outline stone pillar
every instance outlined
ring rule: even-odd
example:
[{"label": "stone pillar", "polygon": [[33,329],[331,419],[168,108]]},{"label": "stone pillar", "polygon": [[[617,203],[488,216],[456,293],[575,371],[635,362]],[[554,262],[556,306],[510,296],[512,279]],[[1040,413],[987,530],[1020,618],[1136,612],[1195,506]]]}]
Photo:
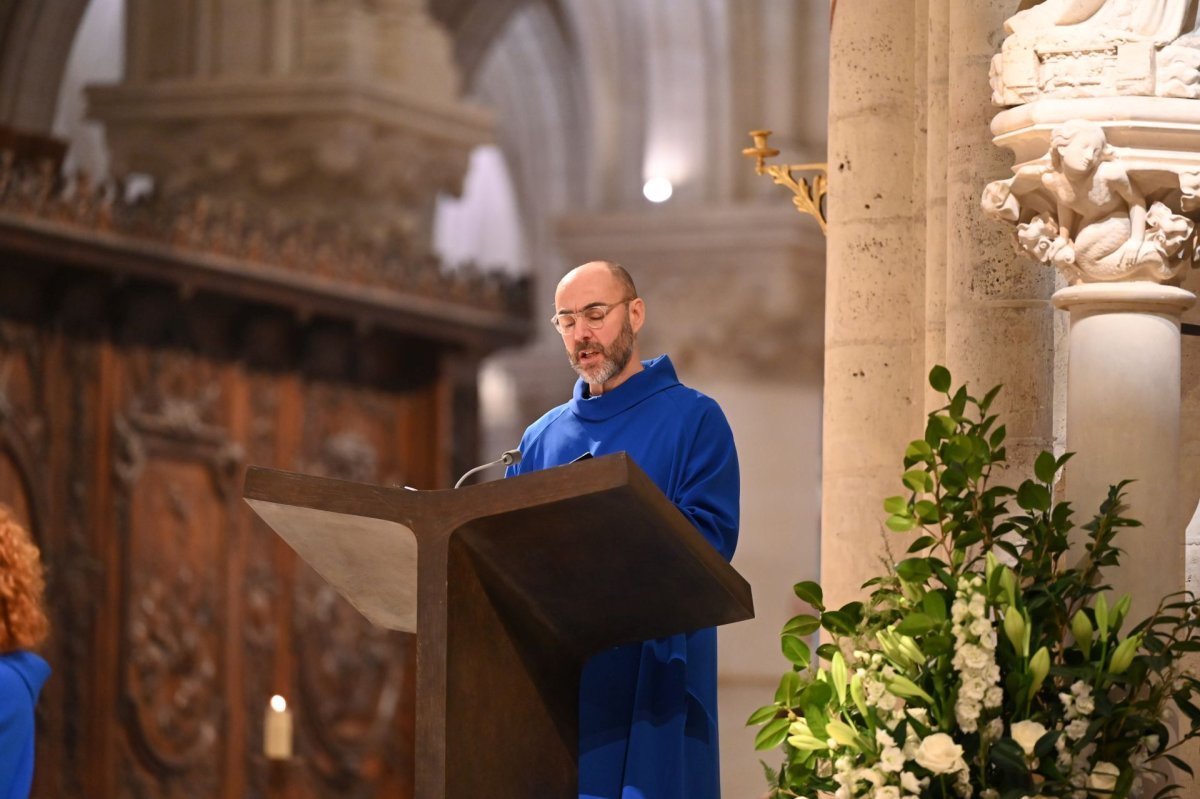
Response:
[{"label": "stone pillar", "polygon": [[1086,284],[1067,287],[1054,294],[1054,305],[1070,312],[1067,426],[1067,448],[1076,454],[1068,467],[1067,492],[1081,516],[1092,513],[1106,496],[1110,485],[1123,479],[1137,480],[1125,489],[1132,514],[1143,523],[1144,529],[1127,531],[1117,542],[1125,551],[1121,568],[1107,575],[1117,594],[1132,592],[1135,599],[1130,618],[1137,620],[1152,612],[1159,592],[1184,585],[1183,523],[1174,501],[1179,487],[1180,443],[1180,316],[1196,299],[1191,292],[1150,282],[1140,281],[1105,284]]},{"label": "stone pillar", "polygon": [[1179,512],[1181,384],[1180,318],[1196,297],[1179,287],[1195,256],[1195,213],[1200,206],[1200,47],[1180,20],[1163,19],[1154,31],[1141,30],[1141,18],[1099,15],[1061,26],[1053,13],[1029,9],[1006,21],[1009,36],[991,65],[994,101],[1017,105],[996,115],[991,125],[995,143],[1015,153],[1014,177],[992,183],[984,190],[983,210],[1015,226],[1015,245],[1034,261],[1057,270],[1069,286],[1054,294],[1054,304],[1070,313],[1067,380],[1067,449],[1077,453],[1065,470],[1064,487],[1081,526],[1096,512],[1110,485],[1126,478],[1137,480],[1126,490],[1130,516],[1143,521],[1144,528],[1121,532],[1115,542],[1124,552],[1120,569],[1106,575],[1118,592],[1132,591],[1136,603],[1130,617],[1136,622],[1152,611],[1159,597],[1184,588],[1184,519]]},{"label": "stone pillar", "polygon": [[[923,433],[926,412],[944,400],[926,388],[930,367],[943,363],[979,397],[998,382],[1006,387],[997,406],[1009,424],[1013,467],[1022,470],[1052,441],[1051,382],[1051,273],[1024,269],[978,204],[978,175],[1003,171],[1003,155],[995,153],[985,127],[991,111],[985,89],[992,42],[1004,19],[1006,4],[997,0],[966,6],[953,0],[927,0],[914,4],[839,4],[834,15],[831,70],[829,226],[822,543],[822,584],[835,604],[861,596],[860,583],[877,572],[884,545],[882,499],[904,491],[900,478],[904,446]],[[890,533],[893,554],[902,553],[907,542]]]},{"label": "stone pillar", "polygon": [[926,23],[909,3],[842,4],[837,5],[831,31],[829,134],[829,229],[827,245],[823,434],[821,577],[827,604],[833,607],[859,597],[861,584],[883,552],[882,499],[897,492],[900,461],[905,445],[923,429],[923,406],[925,273],[920,267],[924,236],[924,195],[913,192],[924,142],[917,113],[916,34]]},{"label": "stone pillar", "polygon": [[[996,385],[1004,385],[992,410],[1000,415],[1007,428],[1007,474],[998,473],[998,480],[1015,484],[1032,475],[1032,465],[1040,452],[1053,446],[1053,311],[1049,299],[1054,289],[1054,270],[1031,269],[1006,240],[1008,233],[985,215],[979,205],[980,176],[1003,176],[1009,165],[1008,155],[994,146],[987,125],[995,110],[989,102],[986,79],[995,39],[1014,4],[994,1],[965,4],[951,0],[945,49],[949,52],[948,101],[949,130],[939,146],[946,165],[942,190],[947,211],[938,225],[931,221],[931,234],[944,237],[945,353],[941,362],[950,368],[956,384],[966,383],[977,398]],[[932,196],[937,174],[929,175]]]}]

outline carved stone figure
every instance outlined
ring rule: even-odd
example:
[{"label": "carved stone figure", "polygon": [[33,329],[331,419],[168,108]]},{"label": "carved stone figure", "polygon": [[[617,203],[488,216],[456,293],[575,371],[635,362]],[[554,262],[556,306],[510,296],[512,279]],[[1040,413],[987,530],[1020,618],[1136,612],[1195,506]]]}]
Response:
[{"label": "carved stone figure", "polygon": [[1052,28],[1106,29],[1130,32],[1166,43],[1179,36],[1194,0],[1141,0],[1133,4],[1127,0],[1046,0],[1040,4],[1019,12],[1005,22],[1005,31],[1011,34],[1037,34]]},{"label": "carved stone figure", "polygon": [[1137,95],[1200,98],[1200,37],[1194,29],[1198,0],[1046,0],[1007,19],[1004,28],[1009,35],[990,67],[994,102],[999,105],[1014,105],[1045,97],[1090,97],[1120,95]]},{"label": "carved stone figure", "polygon": [[[1159,200],[1149,202],[1134,177],[1109,145],[1103,127],[1088,120],[1072,120],[1054,128],[1048,153],[1041,161],[1019,167],[1014,177],[987,185],[982,198],[983,210],[997,219],[1016,224],[1017,248],[1036,261],[1060,268],[1071,283],[1142,279],[1163,282],[1175,281],[1192,260],[1194,223]],[[1181,177],[1174,187],[1186,194],[1188,179]]]}]

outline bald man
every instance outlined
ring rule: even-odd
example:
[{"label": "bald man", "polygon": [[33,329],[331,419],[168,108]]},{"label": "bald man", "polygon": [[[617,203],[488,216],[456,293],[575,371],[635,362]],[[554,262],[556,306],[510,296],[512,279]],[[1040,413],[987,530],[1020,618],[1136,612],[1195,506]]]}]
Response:
[{"label": "bald man", "polygon": [[[625,450],[725,559],[732,557],[739,526],[739,470],[732,434],[720,407],[710,398],[681,384],[667,355],[642,362],[637,338],[646,320],[646,307],[627,271],[616,263],[598,260],[575,268],[563,278],[556,289],[553,323],[563,340],[570,364],[579,376],[570,401],[550,411],[527,429],[521,441],[522,463],[509,468],[510,475],[569,463],[586,454],[600,456]],[[581,799],[719,799],[716,684],[716,632],[707,630],[623,646],[597,654],[584,667],[580,688],[579,793]]]}]

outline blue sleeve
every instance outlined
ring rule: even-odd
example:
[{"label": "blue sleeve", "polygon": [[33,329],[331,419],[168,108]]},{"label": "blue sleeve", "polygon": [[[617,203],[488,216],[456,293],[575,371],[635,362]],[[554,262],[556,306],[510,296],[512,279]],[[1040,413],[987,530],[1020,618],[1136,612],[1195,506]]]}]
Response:
[{"label": "blue sleeve", "polygon": [[685,466],[686,472],[673,501],[691,522],[727,561],[732,558],[737,542],[740,513],[740,477],[737,456],[731,429],[721,409],[713,402],[704,410],[695,429]]}]

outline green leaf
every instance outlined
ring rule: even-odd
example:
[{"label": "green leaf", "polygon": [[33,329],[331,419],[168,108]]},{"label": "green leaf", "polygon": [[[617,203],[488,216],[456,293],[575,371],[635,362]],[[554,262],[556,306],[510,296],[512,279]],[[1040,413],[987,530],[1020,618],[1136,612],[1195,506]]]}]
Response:
[{"label": "green leaf", "polygon": [[1000,425],[991,435],[989,439],[989,444],[992,449],[996,449],[1004,440],[1006,435],[1006,429],[1005,425]]},{"label": "green leaf", "polygon": [[775,695],[775,702],[780,705],[791,707],[795,703],[797,694],[800,690],[801,677],[794,671],[788,671],[782,676]]},{"label": "green leaf", "polygon": [[756,726],[776,717],[780,713],[781,709],[776,705],[768,705],[760,708],[752,713],[746,722],[746,726]]},{"label": "green leaf", "polygon": [[933,620],[938,622],[945,621],[947,617],[947,610],[944,597],[936,591],[930,591],[923,596],[922,601],[922,606],[926,614]]},{"label": "green leaf", "polygon": [[1105,594],[1101,593],[1097,596],[1094,608],[1094,612],[1099,640],[1103,642],[1107,641],[1109,632],[1109,607]]},{"label": "green leaf", "polygon": [[1001,385],[996,385],[986,393],[982,400],[980,400],[979,405],[982,412],[986,412],[1001,389]]},{"label": "green leaf", "polygon": [[905,472],[902,477],[903,483],[912,491],[917,492],[928,491],[932,489],[932,479],[927,471],[921,469],[913,469]]},{"label": "green leaf", "polygon": [[929,382],[931,387],[936,391],[943,393],[947,393],[951,385],[951,373],[943,366],[939,365],[935,365],[931,370],[929,374]]},{"label": "green leaf", "polygon": [[1023,751],[1015,741],[1006,738],[998,741],[992,746],[989,752],[989,761],[1001,771],[1021,779],[1028,774],[1028,768]]},{"label": "green leaf", "polygon": [[905,459],[924,460],[930,458],[932,454],[932,447],[924,440],[918,439],[911,442],[905,450]]},{"label": "green leaf", "polygon": [[848,672],[846,663],[840,651],[834,654],[831,664],[831,675],[834,689],[837,695],[839,704],[844,706],[848,684]]},{"label": "green leaf", "polygon": [[916,519],[906,516],[892,515],[887,518],[885,525],[887,528],[896,532],[908,532],[917,527],[919,523]]},{"label": "green leaf", "polygon": [[805,614],[801,614],[790,619],[784,626],[781,634],[789,634],[803,637],[811,634],[820,628],[820,622],[818,618],[814,616]]},{"label": "green leaf", "polygon": [[809,646],[801,637],[790,634],[781,635],[781,648],[784,655],[790,662],[802,667],[807,667],[811,661],[811,650]]},{"label": "green leaf", "polygon": [[1052,500],[1049,490],[1044,486],[1029,480],[1025,480],[1018,489],[1017,502],[1022,509],[1033,511],[1045,511],[1050,509]]},{"label": "green leaf", "polygon": [[915,514],[923,523],[932,524],[938,522],[938,513],[936,504],[932,500],[924,499],[914,503],[913,510]]},{"label": "green leaf", "polygon": [[904,635],[915,636],[923,634],[936,627],[937,623],[933,618],[926,614],[918,612],[913,612],[904,617],[896,627],[896,632]]},{"label": "green leaf", "polygon": [[822,627],[830,632],[845,635],[854,635],[855,631],[853,623],[847,615],[840,611],[827,611],[822,615],[821,620]]},{"label": "green leaf", "polygon": [[791,721],[785,717],[769,722],[756,734],[754,745],[756,750],[766,750],[773,749],[781,745],[787,737]]},{"label": "green leaf", "polygon": [[822,681],[818,681],[806,686],[799,696],[798,705],[805,708],[820,707],[824,707],[828,705],[833,697],[833,690],[829,683]]},{"label": "green leaf", "polygon": [[979,530],[974,530],[963,533],[954,538],[954,548],[961,550],[980,542],[983,538],[983,532]]},{"label": "green leaf", "polygon": [[1057,467],[1055,459],[1051,452],[1043,451],[1036,457],[1034,468],[1035,474],[1040,481],[1047,484],[1053,483]]},{"label": "green leaf", "polygon": [[1177,768],[1186,773],[1190,776],[1194,777],[1194,772],[1191,766],[1177,756],[1169,754],[1163,755]]},{"label": "green leaf", "polygon": [[900,562],[896,566],[896,573],[903,579],[909,582],[920,583],[929,579],[933,573],[927,558],[910,558]]},{"label": "green leaf", "polygon": [[962,418],[968,396],[965,386],[961,386],[955,393],[949,405],[949,413],[951,417],[957,420]]},{"label": "green leaf", "polygon": [[907,498],[900,496],[893,496],[885,499],[883,505],[884,511],[890,514],[903,515],[907,515],[909,506]]},{"label": "green leaf", "polygon": [[793,586],[793,590],[796,596],[813,607],[818,610],[823,610],[823,592],[821,587],[816,581],[802,581],[797,583]]},{"label": "green leaf", "polygon": [[926,535],[918,538],[908,547],[907,552],[911,554],[911,553],[928,549],[931,546],[936,543],[936,538]]}]

